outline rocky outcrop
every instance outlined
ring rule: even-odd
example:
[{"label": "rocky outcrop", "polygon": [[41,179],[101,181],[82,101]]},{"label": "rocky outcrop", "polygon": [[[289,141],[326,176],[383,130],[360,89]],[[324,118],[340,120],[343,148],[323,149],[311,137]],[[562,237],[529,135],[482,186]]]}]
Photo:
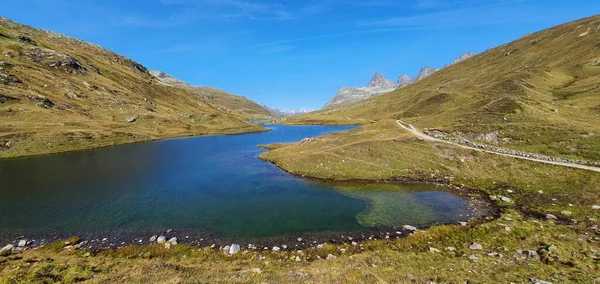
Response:
[{"label": "rocky outcrop", "polygon": [[422,80],[430,76],[437,71],[437,70],[432,67],[428,66],[426,66],[421,69],[419,73],[412,81],[412,83],[414,83]]},{"label": "rocky outcrop", "polygon": [[87,74],[87,69],[77,60],[67,54],[61,53],[51,49],[41,48],[32,48],[27,51],[21,51],[19,55],[24,56],[37,63],[50,67],[62,70],[67,73],[71,73],[75,75],[83,75]]},{"label": "rocky outcrop", "polygon": [[[348,104],[384,94],[420,81],[434,74],[437,70],[429,65],[421,69],[418,75],[411,79],[409,75],[404,75],[400,76],[397,82],[393,82],[385,78],[385,76],[377,72],[366,87],[342,87],[338,92],[324,107],[324,109],[339,105]],[[468,52],[459,57],[446,67],[456,64],[469,58],[475,55],[473,52]]]}]

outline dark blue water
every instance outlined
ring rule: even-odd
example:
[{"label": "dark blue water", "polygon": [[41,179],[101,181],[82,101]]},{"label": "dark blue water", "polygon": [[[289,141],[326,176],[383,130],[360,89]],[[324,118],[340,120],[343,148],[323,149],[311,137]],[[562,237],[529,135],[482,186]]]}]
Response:
[{"label": "dark blue water", "polygon": [[71,233],[129,231],[147,231],[171,229],[214,233],[225,237],[246,238],[271,237],[310,232],[362,231],[383,226],[417,225],[465,220],[470,208],[462,198],[428,185],[335,185],[308,180],[290,175],[273,165],[257,158],[264,150],[257,148],[259,144],[296,141],[333,132],[351,130],[352,126],[290,126],[268,125],[272,130],[268,132],[239,135],[189,138],[134,144],[66,154],[7,160],[0,160],[0,233],[11,234]]}]

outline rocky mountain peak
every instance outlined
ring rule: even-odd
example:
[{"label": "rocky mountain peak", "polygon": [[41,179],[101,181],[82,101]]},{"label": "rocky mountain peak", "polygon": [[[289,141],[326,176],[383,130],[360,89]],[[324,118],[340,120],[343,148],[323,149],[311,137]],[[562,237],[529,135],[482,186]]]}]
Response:
[{"label": "rocky mountain peak", "polygon": [[420,71],[418,75],[414,78],[413,82],[417,82],[428,77],[437,71],[434,68],[429,66],[424,66]]},{"label": "rocky mountain peak", "polygon": [[400,76],[397,82],[398,89],[399,88],[400,88],[411,84],[412,82],[411,78],[407,74],[403,74],[405,75]]},{"label": "rocky mountain peak", "polygon": [[395,85],[395,83],[387,79],[384,75],[380,73],[376,73],[369,83],[367,87],[372,88],[393,88]]},{"label": "rocky mountain peak", "polygon": [[468,52],[463,54],[457,58],[450,64],[446,66],[446,67],[459,63],[472,57],[476,55],[476,54],[472,52]]}]

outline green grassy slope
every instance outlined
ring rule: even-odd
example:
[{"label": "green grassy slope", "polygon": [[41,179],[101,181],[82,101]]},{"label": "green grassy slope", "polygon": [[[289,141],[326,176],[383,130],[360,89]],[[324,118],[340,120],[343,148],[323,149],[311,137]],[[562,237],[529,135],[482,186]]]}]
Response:
[{"label": "green grassy slope", "polygon": [[244,118],[221,111],[198,95],[188,91],[163,85],[156,81],[145,67],[131,60],[92,44],[50,32],[39,30],[0,18],[0,158],[52,153],[168,137],[220,133],[235,133],[261,130],[246,122]]},{"label": "green grassy slope", "polygon": [[373,120],[396,118],[405,120],[420,128],[432,128],[469,137],[473,137],[498,131],[498,143],[508,148],[519,149],[549,155],[570,157],[600,161],[600,15],[525,36],[518,40],[492,49],[458,64],[446,68],[415,84],[373,99],[289,119],[289,123],[367,123]]}]

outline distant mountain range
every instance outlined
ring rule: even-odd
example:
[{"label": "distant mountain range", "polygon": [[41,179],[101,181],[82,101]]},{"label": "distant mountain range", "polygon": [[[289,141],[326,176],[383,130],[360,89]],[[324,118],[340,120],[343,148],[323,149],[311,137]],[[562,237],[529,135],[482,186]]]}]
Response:
[{"label": "distant mountain range", "polygon": [[[338,105],[346,104],[359,101],[384,94],[417,82],[426,78],[439,70],[437,70],[430,66],[426,66],[421,69],[418,75],[411,79],[409,75],[404,74],[395,82],[388,80],[382,73],[376,73],[366,87],[342,87],[338,93],[323,107],[328,108]],[[469,52],[463,54],[451,63],[443,67],[445,68],[458,63],[474,56],[476,53]]]},{"label": "distant mountain range", "polygon": [[262,105],[262,107],[266,109],[272,115],[279,118],[303,114],[308,113],[314,111],[309,109],[304,108],[296,109],[281,109],[271,108],[267,106]]}]

